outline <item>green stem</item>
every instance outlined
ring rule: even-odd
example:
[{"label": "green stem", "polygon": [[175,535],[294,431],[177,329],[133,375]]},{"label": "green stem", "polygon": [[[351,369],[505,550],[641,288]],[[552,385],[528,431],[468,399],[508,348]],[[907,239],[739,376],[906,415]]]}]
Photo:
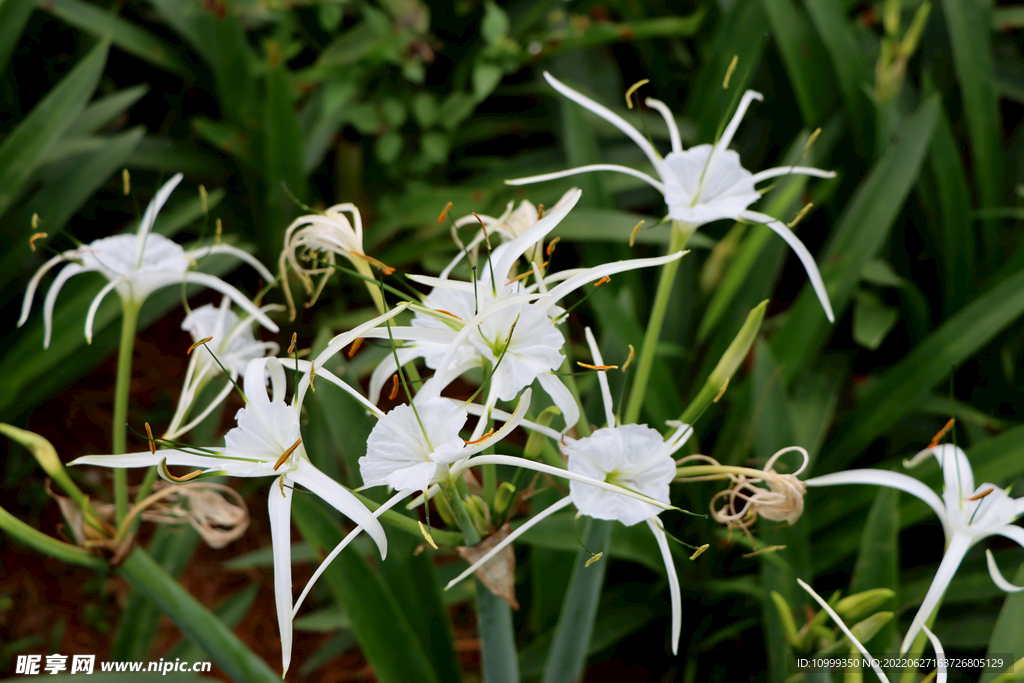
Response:
[{"label": "green stem", "polygon": [[[625,414],[624,423],[635,423],[640,415],[657,347],[679,264],[679,259],[663,265],[642,346],[636,362],[636,372]],[[673,254],[683,249],[697,226],[673,220],[668,253]]]},{"label": "green stem", "polygon": [[[519,683],[518,657],[515,641],[515,632],[510,605],[492,592],[476,578],[477,613],[483,663],[484,683]],[[448,501],[456,521],[463,532],[467,546],[476,545],[482,540],[459,494],[455,480],[443,486],[443,494]]]},{"label": "green stem", "polygon": [[[123,301],[122,327],[118,358],[112,429],[112,453],[116,455],[126,452],[126,426],[134,344],[140,305],[133,301]],[[114,490],[116,517],[116,526],[120,526],[128,511],[128,498],[127,469],[114,469]]]}]

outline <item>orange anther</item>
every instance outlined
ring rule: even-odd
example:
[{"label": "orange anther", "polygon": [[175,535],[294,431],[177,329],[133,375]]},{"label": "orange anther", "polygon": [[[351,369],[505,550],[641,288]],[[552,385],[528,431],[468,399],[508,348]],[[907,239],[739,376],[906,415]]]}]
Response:
[{"label": "orange anther", "polygon": [[593,284],[594,287],[597,287],[608,282],[610,282],[610,277],[606,275]]},{"label": "orange anther", "polygon": [[37,232],[32,235],[29,240],[30,250],[34,252],[36,251],[35,241],[48,237],[48,234],[44,232]]},{"label": "orange anther", "polygon": [[545,252],[548,257],[550,258],[555,248],[556,244],[560,241],[560,237],[555,237],[548,245]]},{"label": "orange anther", "polygon": [[399,380],[397,374],[393,376],[392,387],[389,396],[389,400],[393,400],[397,397],[399,388]]},{"label": "orange anther", "polygon": [[537,219],[538,221],[543,218],[544,214],[544,205],[539,203],[538,208]]},{"label": "orange anther", "polygon": [[602,365],[598,366],[585,363],[577,361],[577,364],[582,367],[594,370],[603,371],[614,369],[618,369],[620,366],[612,365]]},{"label": "orange anther", "polygon": [[295,348],[297,337],[297,333],[293,332],[291,339],[290,344],[286,352],[288,354],[292,354]]},{"label": "orange anther", "polygon": [[149,422],[145,422],[145,428],[149,442],[149,448],[152,455],[156,455],[156,450],[153,436]]},{"label": "orange anther", "polygon": [[492,426],[487,433],[475,440],[465,441],[463,442],[468,445],[472,445],[477,444],[484,440],[488,438],[495,432]]},{"label": "orange anther", "polygon": [[990,494],[995,490],[994,487],[990,487],[985,490],[973,496],[963,499],[966,501],[974,501],[979,500]]},{"label": "orange anther", "polygon": [[187,355],[190,355],[191,352],[198,347],[204,345],[209,342],[214,338],[212,336],[195,342],[187,351]]},{"label": "orange anther", "polygon": [[951,418],[946,423],[940,431],[934,436],[929,445],[928,448],[932,448],[938,445],[940,440],[952,429],[955,423],[955,419]]},{"label": "orange anther", "polygon": [[281,467],[294,452],[302,442],[302,440],[300,437],[292,446],[287,449],[277,461],[273,468],[275,472]]},{"label": "orange anther", "polygon": [[438,223],[442,223],[444,221],[453,205],[453,204],[450,200],[444,208],[440,214],[437,221]]},{"label": "orange anther", "polygon": [[359,337],[352,342],[347,353],[347,358],[352,358],[361,346],[365,338]]}]

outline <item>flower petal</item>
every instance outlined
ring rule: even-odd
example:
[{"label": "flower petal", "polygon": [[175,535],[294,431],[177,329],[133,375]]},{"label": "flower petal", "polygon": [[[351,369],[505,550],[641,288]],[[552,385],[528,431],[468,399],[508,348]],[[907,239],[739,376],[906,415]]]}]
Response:
[{"label": "flower petal", "polygon": [[[597,371],[598,381],[605,411],[606,426],[611,427],[616,427],[615,415],[609,385],[605,371]],[[586,340],[590,349],[594,365],[599,367],[605,365],[598,346],[590,327],[585,327],[585,334]]]},{"label": "flower petal", "polygon": [[634,127],[609,109],[561,82],[545,70],[544,76],[550,85],[563,95],[609,122],[633,140],[641,149],[656,168],[660,160],[660,156],[649,141]]},{"label": "flower petal", "polygon": [[967,551],[975,540],[961,532],[954,532],[948,543],[945,553],[934,578],[916,615],[901,645],[900,654],[908,652],[925,621],[929,619],[937,608],[956,571],[959,567]]},{"label": "flower petal", "polygon": [[986,549],[986,559],[991,578],[998,587],[1005,592],[1018,592],[1024,590],[1024,586],[1017,586],[1008,581],[1003,575],[1000,570],[990,549]]},{"label": "flower petal", "polygon": [[922,628],[932,645],[935,654],[935,658],[938,665],[936,670],[937,672],[936,683],[946,683],[948,676],[945,653],[941,643],[931,630],[926,625],[922,624]]},{"label": "flower petal", "polygon": [[807,479],[804,483],[808,486],[826,486],[842,484],[865,484],[880,485],[898,489],[915,496],[930,506],[939,518],[948,537],[952,530],[949,524],[948,517],[944,504],[937,494],[917,479],[901,473],[875,469],[856,469],[824,475]]},{"label": "flower petal", "polygon": [[662,265],[680,258],[688,252],[681,251],[661,257],[634,259],[609,263],[591,268],[562,282],[550,290],[547,295],[537,301],[544,302],[549,306],[553,306],[561,299],[573,291],[588,283],[599,279],[604,276],[637,269]]},{"label": "flower petal", "polygon": [[752,180],[755,184],[768,179],[782,176],[795,175],[805,175],[822,178],[834,178],[837,174],[832,171],[827,171],[811,167],[791,166],[770,168],[753,174]]},{"label": "flower petal", "polygon": [[747,210],[740,213],[738,217],[742,219],[765,224],[785,241],[796,254],[802,263],[829,321],[834,323],[835,319],[830,303],[827,291],[814,258],[799,238],[782,222],[762,213]]},{"label": "flower petal", "polygon": [[561,412],[564,420],[564,432],[576,426],[580,419],[579,407],[573,394],[557,375],[552,372],[547,372],[537,375],[537,381]]},{"label": "flower petal", "polygon": [[371,537],[378,546],[382,559],[387,556],[387,538],[381,525],[365,505],[361,502],[349,491],[320,471],[310,461],[300,457],[296,462],[296,468],[288,476],[323,499],[362,527]]},{"label": "flower petal", "polygon": [[683,151],[679,130],[674,117],[668,107],[662,101],[652,98],[646,98],[645,102],[647,106],[656,110],[662,115],[668,128],[673,152],[679,152]]},{"label": "flower petal", "polygon": [[532,247],[547,236],[565,217],[580,199],[582,192],[578,189],[572,189],[561,200],[538,221],[509,243],[505,245],[500,256],[494,266],[494,272],[497,278],[504,278],[508,275],[519,259]]},{"label": "flower petal", "polygon": [[681,592],[679,580],[665,533],[658,518],[653,517],[646,520],[658,544],[664,562],[669,584],[672,615],[671,619],[672,627],[671,637],[672,641],[672,651],[675,656],[678,652],[678,646],[681,630]]},{"label": "flower petal", "polygon": [[459,452],[461,457],[468,457],[487,449],[500,441],[522,423],[524,416],[530,405],[532,392],[528,387],[522,394],[514,412],[502,427],[489,436],[472,445],[468,446]]},{"label": "flower petal", "polygon": [[99,307],[106,295],[111,291],[119,284],[119,280],[112,280],[105,285],[97,294],[92,301],[89,307],[85,323],[85,335],[87,344],[91,344],[92,340],[93,328],[94,320]]},{"label": "flower petal", "polygon": [[831,606],[806,583],[802,579],[796,578],[798,583],[819,605],[832,619],[839,627],[846,636],[862,654],[872,662],[872,667],[879,679],[885,683],[890,683],[882,670],[877,664],[865,647],[854,635]]},{"label": "flower petal", "polygon": [[247,297],[234,287],[215,276],[192,271],[187,274],[187,282],[198,284],[214,289],[231,298],[234,303],[244,310],[255,319],[264,327],[272,332],[279,332],[279,327],[262,311],[251,302]]},{"label": "flower petal", "polygon": [[206,246],[187,252],[188,256],[196,261],[208,255],[218,253],[231,255],[251,265],[260,275],[267,282],[273,282],[275,279],[272,273],[257,259],[247,252],[233,245],[224,244]]},{"label": "flower petal", "polygon": [[287,484],[285,475],[274,480],[268,496],[269,519],[272,537],[275,600],[281,641],[283,674],[287,673],[291,657],[293,628],[291,607],[292,599],[291,555],[290,551],[291,539],[290,511],[293,488]]},{"label": "flower petal", "polygon": [[136,267],[141,262],[146,240],[155,222],[156,217],[173,191],[183,178],[183,174],[179,173],[168,180],[157,192],[147,207],[140,222],[137,237]]},{"label": "flower petal", "polygon": [[[362,395],[354,388],[334,374],[322,367],[317,367],[314,372],[318,376],[337,386],[355,399],[360,403],[370,412],[379,418],[385,414],[379,408]],[[311,362],[306,360],[298,360],[285,358],[281,360],[282,365],[289,366],[293,368],[297,366],[300,372],[308,374]]]},{"label": "flower petal", "polygon": [[612,171],[627,174],[648,183],[664,195],[665,185],[660,181],[647,174],[629,167],[613,164],[592,164],[583,166],[556,172],[514,179],[505,181],[506,184],[515,186],[535,183],[596,171]]},{"label": "flower petal", "polygon": [[57,274],[47,292],[44,302],[44,308],[43,312],[44,322],[44,340],[43,344],[44,348],[48,348],[51,338],[53,312],[57,296],[64,285],[70,278],[80,273],[86,272],[86,269],[76,264],[71,263],[67,265]]},{"label": "flower petal", "polygon": [[28,317],[37,287],[43,276],[51,269],[59,263],[65,262],[66,258],[63,254],[58,254],[47,261],[37,270],[30,280],[24,294],[21,312],[20,316],[17,322],[17,327],[22,326],[26,321]]},{"label": "flower petal", "polygon": [[743,95],[735,113],[723,133],[721,137],[715,144],[716,150],[723,150],[727,149],[750,105],[754,100],[763,101],[763,94],[752,90],[746,90]]}]

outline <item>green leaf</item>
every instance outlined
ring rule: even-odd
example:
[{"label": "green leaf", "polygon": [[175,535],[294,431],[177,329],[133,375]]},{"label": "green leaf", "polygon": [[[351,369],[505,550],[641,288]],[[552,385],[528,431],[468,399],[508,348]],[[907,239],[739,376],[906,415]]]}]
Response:
[{"label": "green leaf", "polygon": [[35,0],[6,0],[0,4],[0,74],[5,71],[10,57],[19,42],[23,30],[35,5]]},{"label": "green leaf", "polygon": [[270,70],[266,82],[267,90],[264,115],[263,144],[263,168],[267,191],[261,247],[266,254],[276,253],[282,243],[285,228],[298,210],[290,194],[304,202],[309,193],[303,165],[303,140],[294,106],[288,71],[282,64]]},{"label": "green leaf", "polygon": [[374,148],[375,154],[380,162],[386,165],[395,161],[401,153],[404,143],[403,137],[397,131],[388,131],[379,137],[376,142]]},{"label": "green leaf", "polygon": [[[898,590],[900,561],[899,556],[899,490],[880,486],[866,519],[850,587],[851,594],[879,588]],[[869,652],[889,652],[895,636],[895,623],[889,621],[868,646]],[[893,611],[898,604],[898,600],[894,597],[878,608]]]},{"label": "green leaf", "polygon": [[109,37],[113,44],[125,52],[136,56],[156,66],[191,80],[195,77],[188,65],[181,57],[178,50],[131,21],[125,20],[110,11],[104,11],[95,5],[78,0],[37,0],[37,6],[65,22],[98,38]]},{"label": "green leaf", "polygon": [[0,215],[6,212],[15,201],[51,146],[56,143],[84,109],[94,90],[105,65],[109,43],[102,42],[90,51],[32,110],[4,140],[0,148]]},{"label": "green leaf", "polygon": [[866,148],[869,132],[869,112],[873,109],[863,90],[871,84],[872,66],[844,12],[845,5],[831,0],[805,0],[805,6],[818,34],[828,51],[845,105],[845,112],[848,117],[862,148]]},{"label": "green leaf", "polygon": [[112,93],[91,103],[66,131],[66,137],[86,136],[94,134],[102,127],[109,124],[124,113],[149,91],[149,85],[141,84]]},{"label": "green leaf", "polygon": [[[952,55],[959,85],[971,143],[972,166],[977,193],[982,207],[997,207],[1002,199],[1002,169],[1004,161],[1001,118],[995,84],[995,72],[990,23],[990,5],[972,0],[942,0],[946,28],[952,45]],[[997,245],[992,243],[993,236],[990,232],[985,246],[990,255]]]},{"label": "green leaf", "polygon": [[[406,683],[410,681],[437,683],[438,679],[418,637],[389,588],[361,555],[349,549],[338,556],[324,573],[321,579],[338,602],[342,603],[350,616],[353,630],[367,659],[373,667],[375,676],[383,683]],[[310,497],[296,495],[292,502],[292,515],[303,537],[324,556],[342,540],[343,535],[335,520]]]},{"label": "green leaf", "polygon": [[786,67],[806,127],[812,128],[820,122],[836,100],[837,94],[827,63],[827,54],[806,16],[793,0],[761,0],[773,35]]},{"label": "green leaf", "polygon": [[[177,672],[170,672],[166,674],[158,673],[132,673],[131,678],[134,683],[215,683],[218,679],[193,673]],[[97,669],[88,679],[92,683],[122,683],[127,676],[122,672],[108,673],[102,672]],[[59,683],[75,683],[83,679],[80,674],[59,674],[47,676],[47,680]],[[21,676],[14,678],[1,679],[0,683],[31,683],[38,680],[37,676]]]},{"label": "green leaf", "polygon": [[[231,595],[215,608],[214,613],[229,628],[236,628],[250,612],[260,589],[260,582],[252,582],[242,589]],[[184,637],[180,642],[163,656],[168,661],[178,658],[184,661],[199,661],[204,659],[203,650],[201,646]]]},{"label": "green leaf", "polygon": [[913,349],[904,359],[884,373],[875,387],[861,398],[851,415],[841,423],[827,449],[830,467],[841,467],[866,448],[873,440],[900,421],[913,407],[926,399],[937,385],[949,376],[951,369],[969,359],[1005,328],[1024,315],[1024,271],[1020,271],[976,299],[947,321]]},{"label": "green leaf", "polygon": [[255,683],[279,683],[281,677],[271,670],[264,661],[244,645],[230,629],[186,590],[141,548],[135,548],[117,571],[120,575],[159,606],[186,636],[202,646],[208,657],[222,669],[232,679]]},{"label": "green leaf", "polygon": [[478,578],[474,578],[476,593],[476,607],[478,623],[478,632],[481,644],[482,671],[484,680],[490,683],[519,683],[518,656],[515,645],[516,637],[511,607],[504,599],[491,592]]},{"label": "green leaf", "polygon": [[[586,564],[591,560],[591,553],[581,547],[577,553],[572,575],[562,606],[544,668],[543,683],[559,683],[581,679],[593,630],[608,559],[599,560],[587,568]],[[585,548],[595,553],[605,553],[609,542],[612,522],[590,518],[583,534]]]},{"label": "green leaf", "polygon": [[39,531],[12,515],[4,509],[0,507],[0,528],[12,538],[28,545],[39,552],[67,563],[83,566],[102,571],[107,568],[106,562],[83,548],[66,543],[49,536]]},{"label": "green leaf", "polygon": [[490,44],[494,44],[508,35],[510,26],[507,14],[491,0],[485,0],[484,5],[484,16],[480,23],[480,32],[484,39]]},{"label": "green leaf", "polygon": [[874,293],[867,290],[858,290],[855,295],[853,318],[853,337],[858,344],[873,351],[878,348],[899,320],[899,311],[887,305]]},{"label": "green leaf", "polygon": [[[837,319],[850,301],[865,264],[875,256],[884,244],[913,184],[929,144],[939,104],[934,96],[925,102],[902,126],[885,154],[858,187],[839,220],[827,249],[818,262],[823,263],[822,274]],[[807,285],[788,312],[785,324],[773,339],[772,347],[781,365],[784,380],[788,384],[814,359],[832,330],[813,291]]]}]

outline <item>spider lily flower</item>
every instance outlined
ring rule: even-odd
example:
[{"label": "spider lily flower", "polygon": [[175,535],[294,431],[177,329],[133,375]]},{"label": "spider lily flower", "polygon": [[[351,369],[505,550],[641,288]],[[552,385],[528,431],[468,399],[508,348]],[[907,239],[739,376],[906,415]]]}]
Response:
[{"label": "spider lily flower", "polygon": [[728,147],[752,101],[764,99],[762,95],[754,91],[745,92],[734,115],[714,145],[702,144],[684,151],[676,121],[667,106],[659,100],[647,98],[645,103],[663,116],[669,129],[672,151],[663,158],[644,135],[620,116],[545,72],[544,77],[558,92],[614,125],[637,144],[654,167],[658,178],[629,167],[611,164],[594,164],[552,173],[505,181],[512,185],[522,185],[595,171],[613,171],[630,175],[651,185],[665,197],[669,218],[697,227],[716,220],[727,219],[765,224],[782,238],[798,256],[830,322],[835,321],[825,287],[813,257],[799,238],[783,223],[766,214],[747,209],[762,196],[755,185],[768,179],[795,174],[832,178],[836,173],[815,168],[794,166],[772,168],[753,174],[742,167],[738,154]]},{"label": "spider lily flower", "polygon": [[[461,468],[488,463],[518,466],[570,479],[570,494],[531,519],[499,543],[479,560],[448,584],[449,588],[470,575],[531,527],[553,513],[571,504],[582,514],[599,519],[619,521],[628,527],[645,521],[656,539],[666,567],[672,608],[672,650],[677,653],[681,627],[681,589],[663,526],[658,516],[663,509],[669,508],[669,486],[676,474],[676,464],[672,457],[693,433],[689,425],[674,423],[675,429],[667,440],[657,431],[645,425],[633,424],[617,425],[605,371],[599,370],[598,377],[608,426],[596,430],[588,437],[576,440],[544,427],[524,421],[523,425],[563,442],[562,451],[568,457],[567,471],[523,459],[507,456],[480,456],[461,463]],[[604,362],[590,329],[586,327],[585,332],[595,366],[603,366]],[[494,416],[499,417],[502,413],[494,410]]]},{"label": "spider lily flower", "polygon": [[[296,218],[286,230],[283,249],[279,259],[279,269],[284,281],[288,267],[298,275],[310,297],[309,307],[318,299],[334,269],[337,255],[346,258],[360,274],[373,280],[374,276],[371,264],[383,266],[380,262],[365,255],[363,248],[363,230],[360,211],[353,203],[345,203],[330,207],[321,214],[312,214]],[[298,252],[320,252],[326,263],[315,261],[309,266],[301,265]],[[294,321],[296,310],[290,288],[283,286],[291,317]],[[368,283],[368,288],[379,308],[382,304],[379,291],[373,283]],[[312,277],[322,275],[319,284],[314,285]],[[346,213],[351,215],[350,221]]]},{"label": "spider lily flower", "polygon": [[[944,444],[925,449],[904,464],[910,468],[933,455],[943,471],[944,485],[941,498],[923,483],[905,474],[882,470],[864,469],[833,473],[806,480],[806,486],[826,486],[840,484],[872,484],[892,487],[914,495],[933,509],[942,524],[946,540],[946,550],[935,576],[901,646],[901,652],[907,652],[925,622],[937,608],[955,573],[969,549],[978,542],[990,536],[1002,536],[1024,546],[1024,530],[1013,522],[1024,513],[1024,498],[1011,498],[1004,489],[988,483],[975,487],[973,471],[965,453],[955,445]],[[1009,592],[1024,590],[1006,580],[999,569],[990,550],[986,550],[988,567],[993,581],[1000,589]]]},{"label": "spider lily flower", "polygon": [[[224,297],[219,307],[208,304],[194,310],[187,315],[181,325],[182,329],[189,332],[195,342],[210,338],[208,354],[207,349],[194,349],[190,356],[180,397],[170,425],[164,435],[164,439],[175,439],[191,430],[221,404],[231,391],[237,378],[243,375],[249,362],[254,359],[277,353],[279,349],[277,342],[258,342],[253,333],[252,326],[255,320],[251,315],[241,318],[230,309],[230,298]],[[228,373],[228,379],[219,393],[198,415],[185,424],[198,397],[209,382],[222,373],[221,365]],[[279,306],[271,305],[260,308],[264,312],[283,309]]]},{"label": "spider lily flower", "polygon": [[[275,582],[275,597],[282,643],[283,669],[287,671],[290,661],[292,637],[292,594],[290,544],[290,514],[293,489],[297,483],[323,499],[355,522],[372,537],[384,558],[387,551],[387,538],[378,520],[352,493],[317,469],[308,458],[301,440],[299,414],[304,388],[300,386],[296,400],[289,404],[284,401],[286,382],[285,369],[277,358],[256,358],[249,362],[244,375],[244,388],[247,405],[236,414],[237,426],[227,433],[224,448],[202,448],[158,449],[136,454],[87,456],[76,459],[74,465],[95,465],[119,468],[158,466],[163,477],[173,479],[166,470],[167,466],[183,466],[201,468],[186,477],[205,476],[276,477],[270,489],[269,502]],[[265,379],[269,372],[271,395],[267,395]],[[361,333],[362,329],[358,328],[349,335]],[[307,376],[300,381],[308,383]]]},{"label": "spider lily flower", "polygon": [[84,272],[99,272],[109,281],[94,298],[88,310],[85,325],[85,338],[91,344],[93,323],[100,304],[112,290],[116,290],[126,305],[138,306],[154,291],[170,285],[184,282],[202,285],[221,292],[268,329],[276,333],[279,328],[239,290],[215,276],[190,270],[199,259],[214,253],[229,254],[253,266],[267,282],[273,281],[274,277],[256,258],[236,247],[224,244],[208,246],[189,251],[162,235],[151,232],[157,215],[183,176],[179,173],[164,184],[147,207],[135,235],[117,235],[96,240],[89,244],[67,251],[48,260],[33,276],[26,290],[18,326],[23,325],[28,318],[35,292],[43,276],[60,263],[67,262],[51,284],[44,301],[44,348],[48,348],[51,338],[53,309],[60,290],[71,277]]},{"label": "spider lily flower", "polygon": [[[557,326],[564,312],[557,302],[586,284],[620,272],[667,263],[683,256],[682,252],[658,258],[628,260],[541,276],[537,263],[533,263],[534,284],[529,284],[512,274],[519,259],[553,230],[578,201],[581,191],[573,190],[550,212],[510,242],[495,249],[480,269],[480,279],[473,282],[410,275],[410,279],[435,287],[422,306],[411,306],[416,314],[410,327],[392,327],[390,334],[394,339],[412,343],[397,349],[397,362],[404,364],[421,357],[436,372],[420,391],[439,395],[446,385],[472,367],[495,366],[486,403],[491,408],[497,400],[510,401],[536,380],[562,412],[567,430],[577,422],[580,415],[574,398],[554,371],[562,364],[564,338]],[[391,355],[382,361],[371,376],[369,399],[376,400],[386,380],[396,371],[396,359]],[[389,332],[378,328],[367,335],[386,339]]]}]

